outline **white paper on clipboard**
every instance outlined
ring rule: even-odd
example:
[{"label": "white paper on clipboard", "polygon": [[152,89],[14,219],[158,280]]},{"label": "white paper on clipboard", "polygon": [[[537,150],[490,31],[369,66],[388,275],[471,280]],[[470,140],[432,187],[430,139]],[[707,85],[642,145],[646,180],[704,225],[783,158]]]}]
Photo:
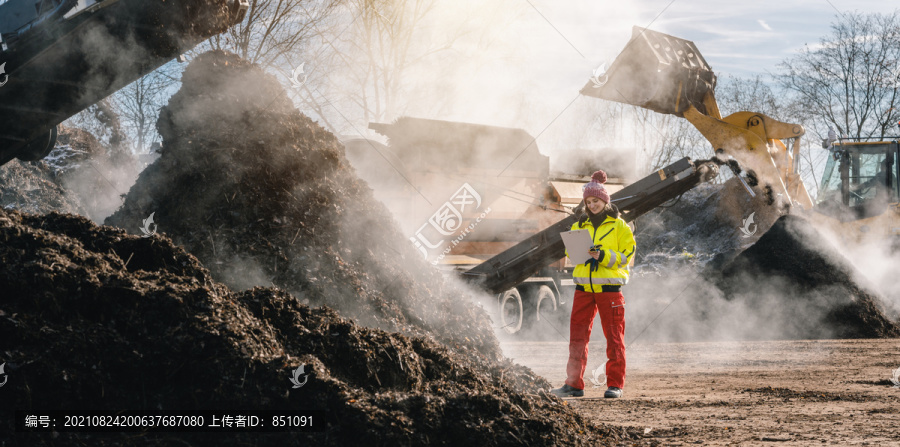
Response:
[{"label": "white paper on clipboard", "polygon": [[593,244],[589,230],[585,229],[579,229],[560,233],[568,254],[569,258],[574,265],[582,264],[590,258],[589,249]]}]

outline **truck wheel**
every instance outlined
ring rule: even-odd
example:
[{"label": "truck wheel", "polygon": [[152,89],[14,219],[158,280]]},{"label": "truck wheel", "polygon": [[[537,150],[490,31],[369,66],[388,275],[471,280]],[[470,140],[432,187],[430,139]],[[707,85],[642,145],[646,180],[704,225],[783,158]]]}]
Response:
[{"label": "truck wheel", "polygon": [[501,326],[508,334],[515,334],[521,330],[524,318],[524,310],[521,295],[516,288],[512,288],[503,293],[499,301],[499,313]]},{"label": "truck wheel", "polygon": [[535,314],[535,321],[541,321],[542,317],[546,319],[555,313],[557,309],[556,297],[552,289],[546,285],[542,285],[537,289],[534,300],[536,313]]}]

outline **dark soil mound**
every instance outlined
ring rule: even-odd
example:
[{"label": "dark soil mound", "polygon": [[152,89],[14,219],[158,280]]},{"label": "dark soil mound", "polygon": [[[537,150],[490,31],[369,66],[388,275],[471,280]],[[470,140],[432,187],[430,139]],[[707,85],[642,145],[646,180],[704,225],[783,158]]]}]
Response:
[{"label": "dark soil mound", "polygon": [[799,217],[788,215],[780,218],[759,240],[724,267],[717,283],[728,296],[752,303],[760,295],[778,295],[778,311],[784,320],[797,322],[795,328],[785,328],[797,338],[871,338],[900,336],[900,327],[884,313],[881,298],[868,287],[857,282],[854,268],[834,247],[826,246],[825,239],[806,221]]},{"label": "dark soil mound", "polygon": [[716,218],[715,210],[718,204],[722,187],[714,184],[701,184],[666,206],[657,208],[638,218],[635,223],[635,237],[639,249],[636,255],[635,271],[639,276],[646,273],[665,273],[682,268],[685,262],[691,264],[708,262],[715,255],[737,249],[739,241],[735,238],[736,228],[727,226]]},{"label": "dark soil mound", "polygon": [[159,229],[200,259],[216,279],[238,289],[273,285],[284,288],[309,305],[327,305],[365,325],[410,334],[430,334],[453,348],[477,350],[494,358],[500,353],[486,314],[430,266],[425,263],[365,183],[359,180],[345,158],[342,144],[330,133],[293,108],[279,82],[259,68],[225,52],[210,52],[196,58],[184,72],[181,88],[162,111],[157,126],[164,140],[160,158],[144,171],[126,197],[123,207],[105,222],[135,232],[152,212]]},{"label": "dark soil mound", "polygon": [[[286,293],[261,287],[236,294],[213,280],[196,259],[164,237],[140,238],[109,227],[97,227],[85,218],[58,214],[39,216],[0,210],[0,282],[4,290],[0,306],[0,350],[8,381],[0,390],[0,445],[109,446],[188,445],[254,446],[285,445],[594,445],[621,442],[621,434],[589,424],[560,401],[542,392],[549,384],[525,368],[506,362],[481,362],[430,340],[364,328],[326,308],[311,309]],[[325,411],[329,424],[324,433],[161,433],[141,434],[61,433],[13,433],[13,409],[139,410],[146,409],[301,409]],[[291,372],[302,364],[309,375],[304,387],[292,390]]]},{"label": "dark soil mound", "polygon": [[742,248],[754,242],[782,215],[778,207],[767,203],[763,189],[753,188],[756,195],[752,198],[738,180],[733,177],[722,184],[701,184],[670,203],[655,209],[637,219],[635,233],[639,246],[636,262],[636,273],[669,273],[681,270],[685,264],[703,266],[712,261],[714,265],[721,265],[738,254]]}]

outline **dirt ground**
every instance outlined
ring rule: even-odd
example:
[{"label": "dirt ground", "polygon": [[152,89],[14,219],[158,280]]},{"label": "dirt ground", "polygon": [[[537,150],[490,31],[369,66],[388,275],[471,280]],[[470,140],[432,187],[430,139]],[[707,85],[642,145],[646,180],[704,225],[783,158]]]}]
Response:
[{"label": "dirt ground", "polygon": [[[628,368],[624,399],[603,399],[604,388],[594,388],[587,380],[604,359],[604,343],[591,343],[585,397],[566,400],[583,416],[593,422],[630,427],[628,431],[643,435],[641,445],[900,445],[900,390],[891,383],[892,372],[900,366],[900,339],[665,343],[636,343],[627,349]],[[565,381],[566,342],[507,342],[501,343],[505,354],[559,386]]]}]

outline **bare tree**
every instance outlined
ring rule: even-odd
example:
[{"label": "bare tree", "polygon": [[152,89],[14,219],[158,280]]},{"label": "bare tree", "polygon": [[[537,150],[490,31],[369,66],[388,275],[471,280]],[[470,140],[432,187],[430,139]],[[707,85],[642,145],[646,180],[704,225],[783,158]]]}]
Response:
[{"label": "bare tree", "polygon": [[147,152],[149,146],[159,138],[156,128],[156,122],[159,111],[165,104],[166,98],[173,93],[178,82],[177,77],[181,69],[176,62],[171,62],[131,83],[110,97],[110,102],[115,106],[125,131],[130,138],[134,146],[133,151],[139,153]]},{"label": "bare tree", "polygon": [[796,161],[799,165],[801,175],[810,194],[815,196],[819,182],[818,176],[823,166],[826,154],[820,149],[818,135],[822,135],[816,126],[816,122],[805,106],[787,90],[775,83],[766,82],[761,74],[751,78],[745,78],[729,76],[721,78],[716,90],[716,96],[722,113],[726,115],[740,111],[748,111],[762,113],[783,122],[800,124],[807,128],[807,136],[801,138],[800,159]]},{"label": "bare tree", "polygon": [[812,195],[818,190],[820,172],[828,154],[820,149],[819,140],[827,135],[829,128],[835,129],[838,134],[851,137],[882,138],[897,134],[897,122],[900,117],[900,34],[900,13],[896,12],[889,14],[870,14],[847,12],[840,15],[832,25],[830,34],[822,38],[818,45],[805,47],[799,54],[785,60],[780,66],[780,72],[776,77],[779,83],[790,95],[783,104],[789,114],[806,127],[807,135],[801,157],[801,172]]},{"label": "bare tree", "polygon": [[[360,132],[370,122],[389,121],[406,113],[408,105],[415,100],[410,93],[412,81],[410,70],[437,55],[452,48],[457,39],[464,35],[463,26],[444,22],[437,26],[431,27],[438,19],[435,12],[437,0],[347,0],[348,11],[342,17],[347,20],[316,23],[318,38],[306,58],[314,66],[309,80],[296,90],[298,99],[311,111],[320,117],[332,132],[341,133],[351,127]],[[435,107],[439,107],[440,99],[435,98]]]},{"label": "bare tree", "polygon": [[641,176],[665,166],[685,156],[694,159],[710,157],[712,153],[707,140],[685,119],[626,104],[590,98],[576,106],[566,115],[571,118],[560,121],[557,141],[568,147],[609,151],[632,157],[635,174]]},{"label": "bare tree", "polygon": [[777,77],[783,87],[793,92],[809,118],[818,122],[819,127],[833,126],[839,134],[855,137],[884,137],[897,131],[895,127],[900,115],[900,68],[900,15],[896,12],[889,14],[844,12],[831,27],[831,34],[823,38],[818,46],[807,46],[796,56],[786,59],[781,65],[782,73]]},{"label": "bare tree", "polygon": [[201,46],[201,50],[207,48],[228,50],[251,62],[264,66],[279,67],[294,67],[307,41],[321,23],[331,17],[342,2],[339,0],[252,0],[243,22],[234,26],[224,33],[213,37],[208,42],[208,46]]},{"label": "bare tree", "polygon": [[364,57],[365,63],[349,67],[357,81],[366,88],[355,92],[354,101],[363,111],[365,121],[390,119],[395,112],[405,70],[412,65],[430,55],[451,48],[453,39],[438,43],[435,47],[414,47],[415,38],[425,18],[435,6],[435,0],[404,0],[384,1],[359,0],[354,3],[361,11],[358,21],[360,26],[354,28],[354,32],[348,33],[354,37],[345,41],[351,50]]},{"label": "bare tree", "polygon": [[786,108],[784,104],[785,99],[776,92],[772,85],[764,80],[762,75],[757,75],[749,79],[732,76],[726,76],[719,79],[715,94],[721,113],[726,115],[740,111],[749,111],[762,113],[776,119],[787,122],[792,122],[792,117],[783,115]]},{"label": "bare tree", "polygon": [[114,150],[122,150],[122,146],[127,142],[128,137],[123,131],[120,117],[120,113],[116,104],[109,97],[101,100],[63,122],[64,126],[79,128],[91,134],[107,147]]}]

